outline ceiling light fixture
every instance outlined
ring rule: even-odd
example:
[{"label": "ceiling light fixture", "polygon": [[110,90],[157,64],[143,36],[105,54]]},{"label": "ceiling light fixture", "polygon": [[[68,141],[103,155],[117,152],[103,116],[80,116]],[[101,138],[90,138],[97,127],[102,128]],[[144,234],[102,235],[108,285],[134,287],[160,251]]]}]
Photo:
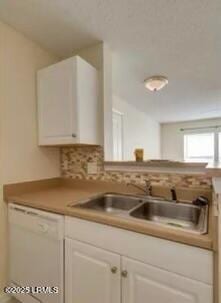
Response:
[{"label": "ceiling light fixture", "polygon": [[144,79],[145,86],[148,90],[153,91],[158,91],[165,87],[168,83],[168,79],[164,76],[153,76],[149,78],[148,77],[145,81]]}]

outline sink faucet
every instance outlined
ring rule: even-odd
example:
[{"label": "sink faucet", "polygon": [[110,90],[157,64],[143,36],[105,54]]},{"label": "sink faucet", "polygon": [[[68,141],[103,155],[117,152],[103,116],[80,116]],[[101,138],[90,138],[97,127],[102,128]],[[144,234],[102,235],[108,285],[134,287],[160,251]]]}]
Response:
[{"label": "sink faucet", "polygon": [[143,187],[136,184],[130,182],[126,184],[128,185],[126,186],[132,186],[136,188],[137,188],[145,193],[145,195],[150,196],[152,196],[152,188],[151,184],[149,180],[144,180],[145,184],[145,186]]},{"label": "sink faucet", "polygon": [[177,195],[175,187],[173,187],[169,190],[171,191],[172,201],[176,203],[178,202],[177,197]]}]

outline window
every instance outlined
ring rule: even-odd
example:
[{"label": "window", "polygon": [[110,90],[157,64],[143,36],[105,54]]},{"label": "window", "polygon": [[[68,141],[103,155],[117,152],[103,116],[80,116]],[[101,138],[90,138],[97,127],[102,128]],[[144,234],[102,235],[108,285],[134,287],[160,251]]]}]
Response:
[{"label": "window", "polygon": [[[214,161],[216,154],[215,138],[216,134],[215,132],[208,132],[206,133],[199,133],[185,134],[184,137],[184,159],[185,161],[194,162],[209,162]],[[218,141],[220,146],[219,150],[221,151],[221,140]],[[219,138],[221,139],[221,135],[219,135]]]},{"label": "window", "polygon": [[217,162],[221,162],[221,125],[215,125],[217,126],[202,127],[198,129],[191,128],[181,129],[181,131],[185,131],[184,136],[184,161],[191,162],[209,162],[213,161]]}]

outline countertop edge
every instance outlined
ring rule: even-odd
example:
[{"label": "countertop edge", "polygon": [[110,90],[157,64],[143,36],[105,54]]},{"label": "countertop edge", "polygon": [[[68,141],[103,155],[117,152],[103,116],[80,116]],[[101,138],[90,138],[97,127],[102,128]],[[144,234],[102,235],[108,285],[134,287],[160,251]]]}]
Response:
[{"label": "countertop edge", "polygon": [[[24,206],[61,215],[65,216],[78,218],[84,220],[106,225],[146,235],[155,237],[169,241],[175,242],[200,248],[205,249],[212,251],[216,251],[215,250],[212,237],[210,238],[208,234],[204,235],[200,235],[190,234],[187,232],[179,231],[178,234],[169,229],[165,230],[166,235],[163,235],[162,231],[157,230],[156,226],[150,227],[150,223],[147,228],[140,224],[136,223],[135,225],[128,221],[121,218],[116,217],[102,214],[102,215],[97,212],[79,209],[75,208],[70,211],[66,210],[62,211],[59,209],[54,208],[45,206],[44,204],[36,206],[29,202],[20,200],[18,197],[9,197],[7,203],[13,203]],[[203,239],[199,239],[199,237],[206,237]],[[212,210],[210,208],[210,213]]]}]

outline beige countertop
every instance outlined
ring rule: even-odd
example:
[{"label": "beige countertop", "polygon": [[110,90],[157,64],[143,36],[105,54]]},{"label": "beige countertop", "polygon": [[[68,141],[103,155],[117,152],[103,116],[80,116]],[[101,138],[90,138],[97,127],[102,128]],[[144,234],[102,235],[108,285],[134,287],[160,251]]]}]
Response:
[{"label": "beige countertop", "polygon": [[[103,213],[96,211],[70,207],[70,204],[76,204],[99,194],[107,192],[130,193],[135,193],[134,189],[130,189],[125,185],[107,182],[59,179],[54,179],[29,182],[4,186],[4,197],[6,202],[13,202],[22,205],[59,214],[76,217],[100,223],[117,227],[136,232],[161,238],[186,244],[212,250],[215,249],[213,233],[212,214],[211,207],[209,217],[209,227],[208,234],[204,235],[199,235],[167,227],[154,224],[150,222],[143,222],[138,220],[134,221],[129,218],[116,217],[116,215]],[[199,195],[199,190],[187,190],[183,190],[185,198],[189,197],[191,199]],[[167,189],[159,188],[154,191],[158,191],[164,195],[166,195]],[[203,191],[201,194],[211,196],[210,192]]]}]

